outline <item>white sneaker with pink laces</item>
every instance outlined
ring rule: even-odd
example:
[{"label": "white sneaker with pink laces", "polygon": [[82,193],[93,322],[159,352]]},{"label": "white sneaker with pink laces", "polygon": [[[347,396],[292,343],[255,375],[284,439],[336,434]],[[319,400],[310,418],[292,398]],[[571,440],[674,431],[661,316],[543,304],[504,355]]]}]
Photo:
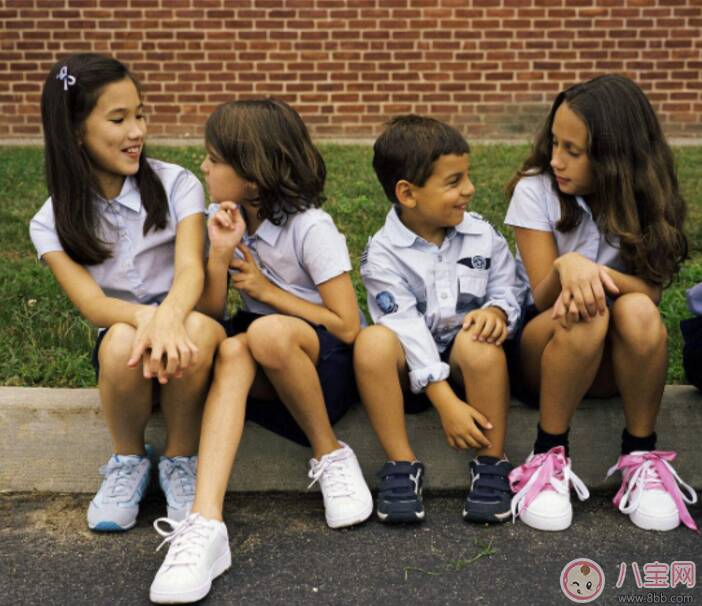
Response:
[{"label": "white sneaker with pink laces", "polygon": [[621,455],[616,465],[612,466],[607,473],[607,478],[618,470],[622,471],[622,484],[613,501],[621,512],[628,515],[633,523],[641,529],[667,531],[676,528],[681,521],[690,529],[697,531],[697,526],[689,513],[685,504],[693,504],[697,502],[697,495],[691,487],[682,481],[670,463],[677,457],[676,453],[671,451],[636,451],[626,455]]},{"label": "white sneaker with pink laces", "polygon": [[579,477],[572,472],[570,459],[565,456],[565,447],[557,446],[545,453],[537,454],[530,454],[525,463],[511,471],[509,476],[511,489],[516,493],[512,500],[511,507],[513,518],[520,517],[525,524],[538,530],[551,531],[565,530],[571,525],[573,513],[570,497],[570,485],[574,488],[579,499],[583,501],[589,497],[589,491]]}]

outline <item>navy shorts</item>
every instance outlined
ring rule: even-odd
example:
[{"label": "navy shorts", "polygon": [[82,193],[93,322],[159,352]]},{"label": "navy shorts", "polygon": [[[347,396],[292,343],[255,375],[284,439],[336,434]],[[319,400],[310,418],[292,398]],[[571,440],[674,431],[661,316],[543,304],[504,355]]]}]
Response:
[{"label": "navy shorts", "polygon": [[[353,348],[329,333],[324,326],[310,324],[315,331],[319,340],[320,350],[316,367],[320,382],[329,419],[333,426],[358,399],[353,367]],[[247,402],[246,419],[252,421],[273,432],[304,446],[310,445],[306,436],[280,399],[266,400],[250,397]],[[240,310],[237,314],[223,323],[228,337],[245,333],[252,322],[264,316]]]},{"label": "navy shorts", "polygon": [[533,303],[527,306],[522,315],[522,320],[520,325],[512,338],[507,341],[503,345],[507,359],[510,382],[511,395],[530,407],[539,409],[539,394],[533,392],[529,389],[522,373],[520,345],[521,340],[524,329],[529,322],[541,313]]}]

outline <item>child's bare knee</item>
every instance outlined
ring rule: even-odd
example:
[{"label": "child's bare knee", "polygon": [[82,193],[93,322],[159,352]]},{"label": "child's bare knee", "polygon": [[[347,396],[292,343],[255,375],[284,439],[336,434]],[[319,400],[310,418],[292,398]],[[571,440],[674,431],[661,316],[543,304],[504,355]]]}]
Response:
[{"label": "child's bare knee", "polygon": [[284,364],[290,355],[294,347],[299,346],[299,341],[296,337],[294,319],[277,314],[273,314],[258,319],[251,323],[246,333],[248,346],[255,360],[262,365],[269,368],[276,368]]},{"label": "child's bare knee", "polygon": [[244,357],[250,355],[245,335],[238,335],[235,337],[227,338],[221,342],[217,351],[217,358],[216,363],[218,366],[235,364]]},{"label": "child's bare knee", "polygon": [[641,293],[632,293],[620,297],[614,304],[612,314],[613,328],[617,336],[641,354],[659,350],[667,341],[667,331],[662,321],[658,308],[649,297]]},{"label": "child's bare knee", "polygon": [[98,356],[101,374],[113,374],[119,372],[123,372],[132,371],[126,365],[133,349],[136,332],[133,327],[125,323],[117,323],[109,328],[100,345]]},{"label": "child's bare knee", "polygon": [[373,325],[361,331],[354,345],[354,364],[357,370],[372,370],[382,366],[395,365],[399,344],[399,340],[393,331],[381,325]]},{"label": "child's bare knee", "polygon": [[454,342],[454,357],[461,370],[469,372],[488,372],[493,369],[497,368],[501,365],[506,365],[506,357],[503,348],[494,344],[483,342],[473,340],[472,336],[466,331],[460,331]]}]

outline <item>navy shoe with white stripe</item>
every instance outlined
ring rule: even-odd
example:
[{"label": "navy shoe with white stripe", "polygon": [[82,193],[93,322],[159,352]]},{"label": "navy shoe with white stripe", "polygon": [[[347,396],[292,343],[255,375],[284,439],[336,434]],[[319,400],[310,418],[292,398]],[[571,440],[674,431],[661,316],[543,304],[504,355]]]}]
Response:
[{"label": "navy shoe with white stripe", "polygon": [[377,474],[380,479],[378,496],[377,515],[380,520],[385,523],[405,523],[424,521],[425,513],[422,500],[422,490],[424,471],[424,465],[418,461],[411,462],[403,461],[388,461]]},{"label": "navy shoe with white stripe", "polygon": [[471,486],[463,510],[463,518],[469,521],[481,523],[499,523],[508,520],[511,515],[511,500],[512,494],[509,483],[509,473],[514,467],[506,458],[500,459],[489,456],[480,456],[470,462]]}]

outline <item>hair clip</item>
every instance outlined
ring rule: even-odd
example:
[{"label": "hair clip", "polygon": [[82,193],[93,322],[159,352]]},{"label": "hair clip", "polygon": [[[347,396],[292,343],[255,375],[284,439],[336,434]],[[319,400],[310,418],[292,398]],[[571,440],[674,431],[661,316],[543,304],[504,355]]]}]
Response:
[{"label": "hair clip", "polygon": [[67,91],[69,86],[73,86],[76,82],[76,78],[73,76],[68,74],[68,67],[64,65],[61,69],[59,73],[56,78],[63,81],[64,91]]}]

